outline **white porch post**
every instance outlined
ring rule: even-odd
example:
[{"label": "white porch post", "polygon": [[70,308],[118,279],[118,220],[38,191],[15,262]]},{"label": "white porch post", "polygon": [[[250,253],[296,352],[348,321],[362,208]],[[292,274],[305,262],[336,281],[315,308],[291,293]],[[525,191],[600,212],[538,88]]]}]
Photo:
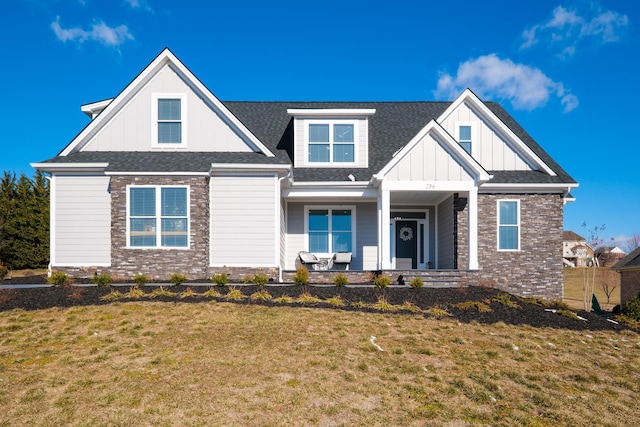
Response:
[{"label": "white porch post", "polygon": [[390,254],[390,191],[381,187],[378,199],[378,213],[379,217],[378,220],[380,227],[379,226],[378,249],[378,265],[380,269],[391,269]]},{"label": "white porch post", "polygon": [[478,253],[478,189],[476,187],[468,192],[468,232],[469,234],[468,239],[469,243],[468,266],[469,270],[479,270]]}]

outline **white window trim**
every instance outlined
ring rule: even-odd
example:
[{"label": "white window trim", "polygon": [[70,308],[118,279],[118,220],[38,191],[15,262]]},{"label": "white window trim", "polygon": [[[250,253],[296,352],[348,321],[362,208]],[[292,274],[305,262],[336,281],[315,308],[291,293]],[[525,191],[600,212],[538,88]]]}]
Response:
[{"label": "white window trim", "polygon": [[470,155],[475,158],[477,153],[477,148],[478,142],[476,132],[476,123],[468,121],[456,121],[455,124],[455,137],[457,142],[460,143],[460,126],[469,126],[471,131],[471,151]]},{"label": "white window trim", "polygon": [[[151,115],[151,146],[154,148],[168,149],[183,148],[187,147],[187,93],[153,93],[151,97],[152,98]],[[158,99],[181,99],[181,143],[177,144],[173,143],[158,143]]]},{"label": "white window trim", "polygon": [[[496,201],[496,219],[497,223],[496,234],[497,241],[496,243],[498,252],[517,252],[521,250],[521,207],[519,199],[500,199]],[[500,202],[516,202],[517,206],[517,225],[507,225],[510,226],[517,226],[518,230],[517,243],[517,249],[504,249],[500,248]]]},{"label": "white window trim", "polygon": [[[190,236],[191,232],[190,195],[190,185],[127,185],[126,188],[126,249],[147,250],[189,250],[191,246]],[[171,247],[161,246],[161,225],[160,223],[162,218],[161,213],[157,208],[161,208],[161,188],[185,188],[187,193],[187,226],[187,245],[183,247]],[[130,246],[130,188],[152,188],[156,189],[156,246]]]},{"label": "white window trim", "polygon": [[[304,251],[309,251],[309,210],[351,210],[351,224],[352,242],[351,246],[352,250],[352,258],[356,258],[356,205],[304,205]],[[320,258],[331,258],[335,252],[323,253],[317,253],[313,253]],[[331,238],[329,238],[329,243],[331,246]],[[332,232],[330,228],[329,232],[330,236]],[[331,218],[331,211],[329,214]]]},{"label": "white window trim", "polygon": [[[359,150],[360,146],[359,139],[360,132],[359,127],[360,121],[356,119],[303,119],[304,133],[304,165],[314,167],[325,167],[329,166],[334,167],[349,167],[351,168],[359,164]],[[354,162],[333,162],[333,145],[337,143],[333,141],[333,128],[335,124],[348,124],[353,125],[354,133],[354,139],[353,143],[354,147]],[[309,140],[309,124],[325,124],[329,125],[329,133],[330,137],[328,143],[330,147],[329,162],[313,162],[309,161],[309,146],[312,144]],[[312,143],[316,145],[321,143]]]}]

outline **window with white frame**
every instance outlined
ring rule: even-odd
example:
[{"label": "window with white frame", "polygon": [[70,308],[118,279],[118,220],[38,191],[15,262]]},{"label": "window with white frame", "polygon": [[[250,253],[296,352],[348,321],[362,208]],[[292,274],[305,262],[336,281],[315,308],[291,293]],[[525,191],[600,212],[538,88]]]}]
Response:
[{"label": "window with white frame", "polygon": [[128,194],[127,221],[128,247],[155,248],[187,248],[189,244],[189,207],[188,186],[130,186],[127,188]]},{"label": "window with white frame", "polygon": [[472,153],[472,127],[470,124],[458,125],[458,141],[461,146],[470,154]]},{"label": "window with white frame", "polygon": [[520,207],[519,200],[498,200],[498,250],[510,251],[508,250],[516,251],[520,249]]},{"label": "window with white frame", "polygon": [[152,142],[155,147],[169,147],[184,146],[186,143],[186,94],[153,94],[153,121]]},{"label": "window with white frame", "polygon": [[356,126],[354,122],[338,121],[333,122],[321,121],[309,121],[307,125],[308,153],[308,163],[355,163],[355,138]]},{"label": "window with white frame", "polygon": [[306,218],[308,238],[308,252],[317,253],[353,252],[354,239],[355,235],[354,231],[355,207],[308,207],[306,210]]}]

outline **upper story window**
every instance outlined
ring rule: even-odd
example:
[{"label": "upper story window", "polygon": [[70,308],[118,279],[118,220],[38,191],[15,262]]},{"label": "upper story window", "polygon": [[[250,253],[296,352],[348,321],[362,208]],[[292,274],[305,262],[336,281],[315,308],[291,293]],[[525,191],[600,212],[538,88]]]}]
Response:
[{"label": "upper story window", "polygon": [[498,250],[511,251],[516,251],[520,249],[520,205],[519,200],[498,200]]},{"label": "upper story window", "polygon": [[129,247],[150,248],[187,248],[189,244],[188,232],[189,226],[189,214],[188,187],[182,186],[130,186],[126,188],[128,192],[127,223],[127,239]]},{"label": "upper story window", "polygon": [[355,123],[308,123],[308,163],[354,163],[355,159]]},{"label": "upper story window", "polygon": [[186,146],[186,94],[153,94],[153,102],[152,145],[156,147],[179,147]]},{"label": "upper story window", "polygon": [[472,132],[473,134],[473,129],[471,124],[460,124],[457,128],[458,133],[457,138],[460,145],[470,154],[472,154],[472,143],[473,139]]}]

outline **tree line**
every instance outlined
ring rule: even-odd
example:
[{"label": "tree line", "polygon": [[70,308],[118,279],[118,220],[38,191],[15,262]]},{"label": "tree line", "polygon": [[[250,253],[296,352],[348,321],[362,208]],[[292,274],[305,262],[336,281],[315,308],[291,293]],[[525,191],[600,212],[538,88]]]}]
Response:
[{"label": "tree line", "polygon": [[48,267],[49,259],[49,182],[41,171],[37,171],[32,180],[23,174],[18,177],[14,173],[4,172],[0,184],[0,265],[4,264],[8,268],[13,270],[30,268],[31,269]]}]

